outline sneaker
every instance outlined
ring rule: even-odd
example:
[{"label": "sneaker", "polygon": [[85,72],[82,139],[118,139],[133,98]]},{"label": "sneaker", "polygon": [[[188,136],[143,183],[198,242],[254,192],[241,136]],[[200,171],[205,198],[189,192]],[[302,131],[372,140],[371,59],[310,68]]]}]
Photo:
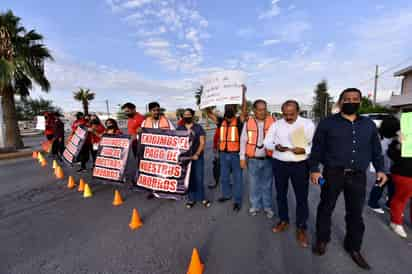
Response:
[{"label": "sneaker", "polygon": [[274,214],[273,210],[269,208],[265,208],[264,210],[266,214],[266,216],[268,219],[272,219],[274,215]]},{"label": "sneaker", "polygon": [[250,207],[249,212],[251,215],[252,216],[256,216],[258,214],[259,210],[260,209],[255,208],[251,208]]},{"label": "sneaker", "polygon": [[369,207],[370,209],[376,213],[380,214],[384,214],[385,213],[383,209],[381,208],[377,208]]},{"label": "sneaker", "polygon": [[391,222],[390,225],[391,229],[398,235],[403,238],[407,238],[407,235],[402,225],[396,224]]}]

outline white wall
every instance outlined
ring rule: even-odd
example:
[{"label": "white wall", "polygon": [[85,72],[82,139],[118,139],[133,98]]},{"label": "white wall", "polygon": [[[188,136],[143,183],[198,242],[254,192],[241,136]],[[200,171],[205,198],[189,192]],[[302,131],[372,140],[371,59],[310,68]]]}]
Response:
[{"label": "white wall", "polygon": [[402,95],[411,94],[412,94],[412,73],[409,74],[405,76],[404,77],[402,83]]}]

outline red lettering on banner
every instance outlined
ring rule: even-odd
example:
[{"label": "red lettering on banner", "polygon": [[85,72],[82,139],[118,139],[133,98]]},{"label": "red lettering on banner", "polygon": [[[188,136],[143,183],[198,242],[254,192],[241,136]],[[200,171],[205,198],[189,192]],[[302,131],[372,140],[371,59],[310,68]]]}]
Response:
[{"label": "red lettering on banner", "polygon": [[107,167],[117,169],[121,169],[122,167],[122,161],[120,160],[110,159],[112,158],[97,157],[95,163],[95,165],[103,167]]},{"label": "red lettering on banner", "polygon": [[129,139],[123,138],[115,138],[103,137],[100,143],[101,146],[108,146],[115,147],[128,148],[129,144]]},{"label": "red lettering on banner", "polygon": [[189,142],[189,137],[179,137],[179,148],[181,149],[188,150],[190,145]]},{"label": "red lettering on banner", "polygon": [[70,162],[74,161],[73,160],[73,155],[68,152],[70,151],[66,150],[65,150],[63,154],[63,155],[66,159],[67,160]]},{"label": "red lettering on banner", "polygon": [[99,167],[95,167],[93,170],[93,176],[98,177],[104,178],[112,180],[119,180],[120,178],[120,172],[117,170],[112,170]]},{"label": "red lettering on banner", "polygon": [[74,155],[75,154],[76,154],[77,149],[73,144],[69,142],[68,144],[67,142],[66,148],[70,153]]},{"label": "red lettering on banner", "polygon": [[161,163],[143,160],[141,160],[139,166],[139,170],[142,172],[157,175],[164,177],[174,177],[178,178],[181,176],[181,172],[182,172],[181,166],[177,165],[173,165],[165,163]]},{"label": "red lettering on banner", "polygon": [[166,179],[155,177],[149,176],[142,174],[141,174],[138,179],[137,181],[137,185],[155,190],[163,191],[168,192],[176,192],[177,190],[177,180],[171,179]]},{"label": "red lettering on banner", "polygon": [[145,159],[158,160],[166,161],[176,163],[178,162],[178,158],[179,152],[178,150],[168,150],[160,148],[154,147],[146,146],[144,150],[144,157]]},{"label": "red lettering on banner", "polygon": [[84,138],[86,134],[86,131],[79,127],[78,127],[75,132],[75,134],[81,138]]},{"label": "red lettering on banner", "polygon": [[101,151],[100,155],[103,156],[111,157],[119,159],[121,158],[121,149],[116,149],[107,147],[103,147]]},{"label": "red lettering on banner", "polygon": [[166,158],[168,162],[172,162],[176,163],[178,162],[178,158],[179,152],[178,150],[169,150],[168,149]]},{"label": "red lettering on banner", "polygon": [[[162,135],[143,133],[141,139],[141,143],[147,145],[157,146],[171,148],[179,149],[179,148],[188,150],[189,146],[188,137],[182,137],[172,136]],[[187,141],[183,140],[187,138]]]}]

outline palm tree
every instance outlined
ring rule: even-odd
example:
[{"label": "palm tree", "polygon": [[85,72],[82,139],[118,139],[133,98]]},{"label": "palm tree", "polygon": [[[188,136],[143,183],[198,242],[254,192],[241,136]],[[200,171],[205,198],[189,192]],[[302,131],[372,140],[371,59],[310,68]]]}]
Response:
[{"label": "palm tree", "polygon": [[27,31],[20,23],[20,18],[14,15],[12,11],[8,11],[4,13],[0,13],[0,95],[2,98],[3,117],[5,122],[6,134],[5,144],[7,148],[12,149],[22,148],[24,146],[21,138],[17,120],[15,100],[14,96],[19,95],[24,98],[28,96],[33,86],[33,82],[40,86],[41,89],[46,92],[50,89],[50,84],[45,75],[44,65],[46,61],[53,59],[48,49],[42,42],[43,36],[33,30]]},{"label": "palm tree", "polygon": [[91,92],[90,89],[86,89],[80,88],[78,91],[74,92],[74,99],[81,102],[83,106],[83,110],[85,115],[88,115],[89,111],[89,102],[95,99],[95,93]]}]

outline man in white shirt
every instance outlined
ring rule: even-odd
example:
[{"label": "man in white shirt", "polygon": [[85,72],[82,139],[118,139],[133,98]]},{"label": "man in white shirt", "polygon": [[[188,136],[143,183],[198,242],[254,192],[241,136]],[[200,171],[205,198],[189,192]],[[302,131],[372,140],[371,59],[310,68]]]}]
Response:
[{"label": "man in white shirt", "polygon": [[275,179],[275,184],[277,192],[277,198],[278,210],[280,221],[272,230],[274,233],[283,232],[288,228],[289,221],[287,193],[290,178],[293,187],[296,199],[296,221],[297,231],[296,235],[298,243],[302,247],[308,247],[308,240],[306,235],[307,221],[309,213],[308,204],[309,170],[307,162],[308,155],[311,149],[311,145],[315,127],[312,121],[299,116],[299,104],[293,100],[288,100],[282,106],[283,118],[271,126],[264,142],[265,148],[273,151],[273,171]]}]

